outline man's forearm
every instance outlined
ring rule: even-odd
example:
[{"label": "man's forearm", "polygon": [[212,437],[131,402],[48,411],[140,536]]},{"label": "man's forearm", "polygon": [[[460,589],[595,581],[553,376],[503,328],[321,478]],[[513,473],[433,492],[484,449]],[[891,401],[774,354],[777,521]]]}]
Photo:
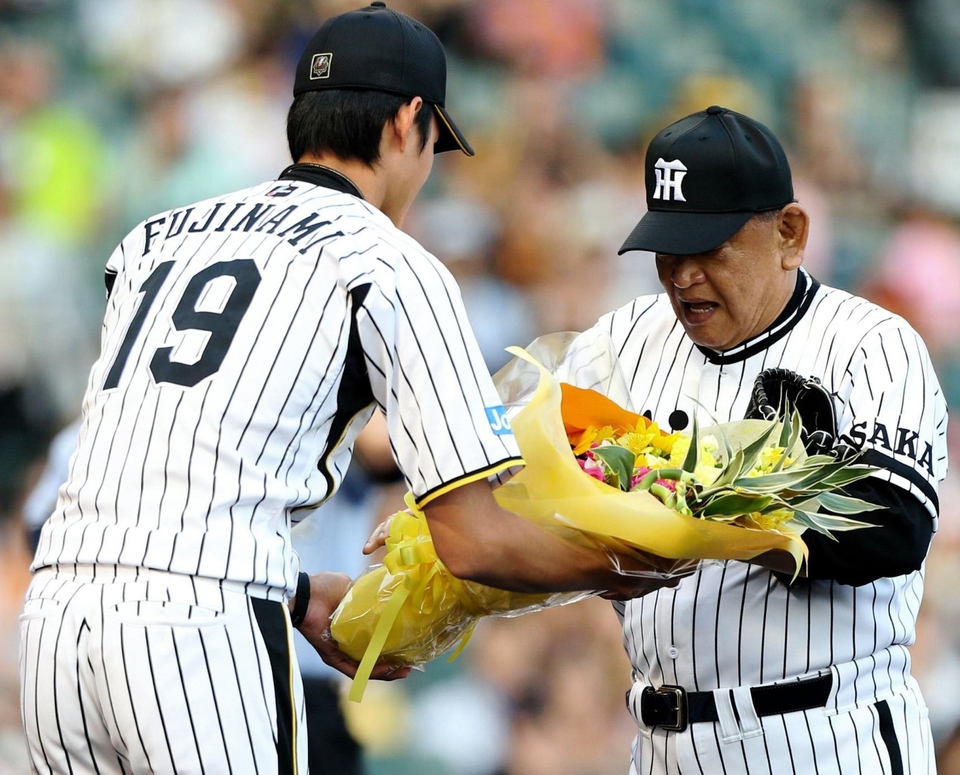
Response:
[{"label": "man's forearm", "polygon": [[546,531],[526,520],[500,508],[487,482],[476,482],[453,490],[427,505],[424,509],[438,555],[454,576],[507,590],[522,592],[558,592],[579,590],[594,591],[616,590],[628,597],[626,589],[640,586],[639,582],[615,571],[612,560],[602,549],[576,545]]},{"label": "man's forearm", "polygon": [[[855,516],[858,520],[871,523],[872,527],[834,533],[834,539],[808,529],[802,536],[809,549],[809,560],[799,575],[812,580],[831,580],[854,586],[870,583],[880,578],[900,576],[919,569],[927,553],[933,531],[930,515],[918,499],[897,486],[872,477],[847,485],[845,493],[884,507],[879,510],[864,512]],[[783,552],[770,552],[757,558],[754,562],[779,573],[793,575],[792,560]]]}]

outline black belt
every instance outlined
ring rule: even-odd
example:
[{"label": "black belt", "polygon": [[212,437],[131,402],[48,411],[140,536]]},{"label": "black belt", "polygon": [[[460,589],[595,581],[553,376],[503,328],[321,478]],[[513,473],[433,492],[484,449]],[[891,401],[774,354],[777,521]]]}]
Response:
[{"label": "black belt", "polygon": [[[656,689],[650,686],[644,687],[640,699],[640,715],[644,724],[672,731],[683,731],[689,723],[707,722],[717,722],[719,718],[713,692],[688,692],[678,685],[664,685]],[[814,678],[765,686],[752,687],[750,691],[755,711],[759,717],[776,715],[825,706],[832,687],[832,674],[828,674]]]}]

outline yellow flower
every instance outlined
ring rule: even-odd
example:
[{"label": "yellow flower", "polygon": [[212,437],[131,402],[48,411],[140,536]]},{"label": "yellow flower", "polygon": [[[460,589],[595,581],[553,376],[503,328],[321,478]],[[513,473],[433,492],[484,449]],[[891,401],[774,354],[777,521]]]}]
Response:
[{"label": "yellow flower", "polygon": [[657,435],[656,427],[654,426],[645,430],[639,430],[623,434],[617,441],[618,444],[630,450],[636,455],[642,454],[650,450]]},{"label": "yellow flower", "polygon": [[[651,440],[652,446],[668,455],[672,455],[673,449],[676,443],[683,437],[681,433],[677,432],[672,434],[659,434]],[[652,427],[656,428],[656,424]]]},{"label": "yellow flower", "polygon": [[[669,459],[671,466],[676,467],[681,466],[688,452],[691,440],[689,437],[678,434],[673,434],[677,437],[673,443]],[[700,465],[705,467],[714,468],[718,468],[718,462],[713,453],[717,450],[715,440],[713,444],[709,443],[712,437],[702,440],[700,451]]]},{"label": "yellow flower", "polygon": [[709,465],[702,463],[694,469],[694,476],[697,482],[708,487],[713,484],[721,473],[721,469],[713,465]]},{"label": "yellow flower", "polygon": [[596,441],[600,442],[607,441],[613,441],[616,437],[616,431],[612,426],[606,425],[597,429],[597,434]]},{"label": "yellow flower", "polygon": [[793,511],[786,509],[777,509],[766,513],[754,512],[741,518],[749,526],[753,526],[766,531],[778,529],[782,524],[793,519],[794,515]]},{"label": "yellow flower", "polygon": [[678,437],[672,446],[669,461],[672,467],[680,467],[684,460],[688,452],[691,440],[689,437],[683,436]]},{"label": "yellow flower", "polygon": [[658,455],[652,452],[647,452],[638,456],[637,461],[637,465],[641,465],[651,469],[668,468],[674,468],[669,459]]},{"label": "yellow flower", "polygon": [[[757,464],[748,474],[748,476],[757,476],[773,472],[776,467],[784,456],[785,448],[781,447],[770,447],[762,450]],[[783,464],[784,468],[790,465],[795,461],[791,458],[787,457]]]},{"label": "yellow flower", "polygon": [[607,425],[602,427],[589,426],[584,430],[578,443],[573,449],[573,453],[577,455],[581,454],[594,446],[604,441],[611,441],[615,439],[616,432],[612,426]]},{"label": "yellow flower", "polygon": [[716,454],[719,449],[719,443],[714,435],[707,435],[701,438],[701,446],[702,454],[709,453],[710,458],[716,463]]}]

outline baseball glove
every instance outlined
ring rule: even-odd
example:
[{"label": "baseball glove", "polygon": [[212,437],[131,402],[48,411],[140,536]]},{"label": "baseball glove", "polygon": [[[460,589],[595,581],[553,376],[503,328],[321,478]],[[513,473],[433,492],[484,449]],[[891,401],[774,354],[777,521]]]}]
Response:
[{"label": "baseball glove", "polygon": [[837,435],[835,410],[829,393],[816,377],[804,377],[790,370],[779,368],[771,368],[760,373],[756,378],[746,415],[746,419],[788,419],[794,408],[799,413],[803,428],[802,439],[808,454],[838,454],[835,446]]}]

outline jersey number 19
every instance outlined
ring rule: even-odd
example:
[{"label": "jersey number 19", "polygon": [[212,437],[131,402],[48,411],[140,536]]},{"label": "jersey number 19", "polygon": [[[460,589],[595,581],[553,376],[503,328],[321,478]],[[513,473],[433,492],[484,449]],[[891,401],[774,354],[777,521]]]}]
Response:
[{"label": "jersey number 19", "polygon": [[[252,258],[214,263],[191,278],[171,317],[174,328],[180,332],[192,330],[209,332],[209,337],[198,361],[189,364],[173,361],[171,357],[173,347],[158,348],[150,361],[150,370],[157,383],[165,382],[191,387],[218,370],[259,285],[261,276]],[[117,388],[132,349],[155,301],[174,264],[170,261],[159,264],[141,286],[139,292],[143,297],[104,382],[103,389]],[[226,276],[234,278],[235,286],[219,312],[198,311],[196,307],[204,290],[211,281]]]}]

